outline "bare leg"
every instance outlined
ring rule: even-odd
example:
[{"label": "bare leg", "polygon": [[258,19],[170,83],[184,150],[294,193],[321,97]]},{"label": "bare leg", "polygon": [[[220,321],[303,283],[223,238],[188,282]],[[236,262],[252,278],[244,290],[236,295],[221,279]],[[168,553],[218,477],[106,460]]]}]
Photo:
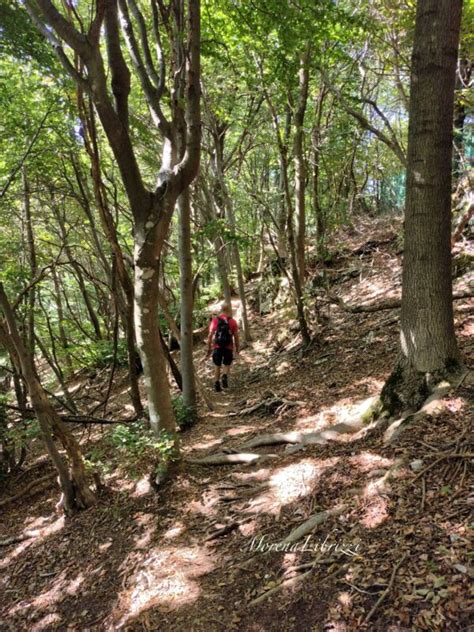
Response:
[{"label": "bare leg", "polygon": [[[214,368],[214,372],[215,380],[216,382],[220,380],[221,368],[220,366],[216,366],[215,364]],[[225,368],[224,366],[224,374],[225,372],[226,366]]]}]

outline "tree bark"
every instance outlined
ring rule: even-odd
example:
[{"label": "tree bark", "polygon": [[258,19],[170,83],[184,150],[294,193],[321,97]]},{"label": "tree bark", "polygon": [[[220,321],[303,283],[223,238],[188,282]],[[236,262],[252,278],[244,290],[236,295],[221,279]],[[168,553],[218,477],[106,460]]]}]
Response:
[{"label": "tree bark", "polygon": [[191,245],[191,215],[190,192],[189,187],[183,191],[178,199],[179,223],[179,251],[180,273],[180,333],[180,350],[183,400],[184,404],[189,410],[190,416],[194,417],[196,413],[196,390],[194,374],[193,351],[193,279]]},{"label": "tree bark", "polygon": [[299,78],[299,88],[298,101],[294,117],[294,121],[295,129],[293,142],[295,177],[295,212],[297,228],[296,233],[296,253],[298,273],[300,285],[303,286],[305,281],[305,256],[306,234],[306,210],[305,203],[306,181],[306,168],[303,144],[304,138],[304,121],[308,97],[309,79],[309,72],[308,67],[310,56],[310,48],[308,44],[306,52],[302,56],[300,63]]},{"label": "tree bark", "polygon": [[453,135],[453,113],[455,74],[460,28],[462,0],[418,0],[412,66],[408,152],[407,186],[401,317],[401,348],[400,357],[382,392],[383,401],[388,410],[416,409],[424,400],[435,382],[457,368],[460,361],[455,334],[453,314],[450,235],[451,231],[451,178]]},{"label": "tree bark", "polygon": [[326,233],[326,220],[324,211],[321,205],[319,188],[320,182],[320,167],[321,155],[322,133],[322,118],[324,101],[327,95],[327,89],[323,84],[319,90],[315,104],[316,113],[312,133],[312,199],[316,222],[317,251],[320,256],[323,252]]},{"label": "tree bark", "polygon": [[[51,0],[25,0],[25,6],[33,22],[53,45],[60,61],[73,78],[91,97],[118,166],[134,219],[135,307],[135,322],[137,343],[142,361],[150,410],[150,423],[155,433],[165,430],[174,434],[176,428],[158,328],[158,273],[160,257],[178,197],[194,180],[199,169],[201,132],[200,97],[200,0],[189,0],[185,3],[175,0],[166,8],[163,3],[152,3],[155,42],[159,57],[164,58],[159,34],[160,20],[156,12],[160,11],[170,39],[168,48],[172,69],[169,89],[171,116],[169,121],[162,110],[160,100],[164,91],[164,62],[160,64],[160,76],[155,72],[151,56],[147,54],[148,42],[146,23],[137,3],[128,0],[121,4],[122,22],[119,18],[117,0],[97,3],[97,10],[87,35],[81,32],[59,11]],[[129,125],[129,97],[131,86],[131,74],[122,50],[121,23],[129,46],[129,52],[153,118],[163,137],[161,164],[154,191],[145,186],[137,158]],[[129,6],[139,25],[141,45],[147,62],[142,64],[132,22],[127,18]],[[178,123],[184,108],[185,148],[182,157],[179,148]],[[79,69],[71,64],[63,46],[64,41],[80,60]],[[103,36],[108,53],[105,57],[100,40]]]},{"label": "tree bark", "polygon": [[[37,274],[37,261],[35,243],[31,215],[30,185],[25,164],[22,169],[23,190],[24,202],[24,218],[25,222],[27,239],[29,264],[30,268],[31,280],[35,278]],[[25,333],[27,345],[32,355],[34,356],[35,348],[35,331],[34,333],[35,319],[36,287],[32,286],[28,293],[28,326]]]}]

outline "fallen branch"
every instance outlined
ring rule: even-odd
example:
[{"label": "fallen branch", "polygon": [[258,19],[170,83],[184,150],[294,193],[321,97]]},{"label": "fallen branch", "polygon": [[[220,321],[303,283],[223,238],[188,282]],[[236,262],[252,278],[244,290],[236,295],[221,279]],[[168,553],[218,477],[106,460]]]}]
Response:
[{"label": "fallen branch", "polygon": [[[300,575],[297,575],[289,579],[285,579],[278,584],[254,599],[247,604],[251,607],[258,604],[270,597],[282,589],[294,586],[302,582],[303,580],[314,572],[316,565],[312,562],[312,567],[306,572]],[[328,581],[338,575],[346,569],[348,565],[346,564],[340,566],[333,572],[328,575],[323,577],[318,582],[318,586]]]},{"label": "fallen branch", "polygon": [[228,524],[212,533],[205,538],[203,542],[208,542],[214,540],[227,534],[233,531],[239,527],[241,523],[235,522],[231,522],[233,523]]},{"label": "fallen branch", "polygon": [[385,599],[391,590],[393,586],[396,575],[400,567],[406,558],[408,554],[406,552],[396,564],[394,567],[387,587],[381,595],[373,607],[365,618],[363,623],[368,623],[378,608]]},{"label": "fallen branch", "polygon": [[123,424],[129,424],[137,421],[137,417],[133,417],[129,418],[116,420],[99,418],[89,415],[60,415],[61,421],[68,423],[75,423],[87,425],[94,424],[106,425]]}]

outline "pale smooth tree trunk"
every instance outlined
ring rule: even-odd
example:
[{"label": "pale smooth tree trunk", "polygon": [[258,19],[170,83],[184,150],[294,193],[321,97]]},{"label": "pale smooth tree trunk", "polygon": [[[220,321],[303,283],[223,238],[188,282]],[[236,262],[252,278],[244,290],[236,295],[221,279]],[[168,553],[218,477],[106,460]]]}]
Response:
[{"label": "pale smooth tree trunk", "polygon": [[[30,187],[26,165],[22,170],[23,190],[24,204],[23,206],[28,248],[28,255],[31,280],[35,279],[37,272],[37,262],[36,251],[31,214],[31,202]],[[34,357],[35,350],[35,334],[34,330],[35,322],[36,289],[34,285],[28,292],[28,326],[26,332],[26,339],[29,350]]]},{"label": "pale smooth tree trunk", "polygon": [[141,224],[137,224],[135,228],[135,241],[134,318],[137,344],[143,367],[144,380],[148,398],[148,404],[150,427],[157,436],[164,430],[171,434],[175,433],[176,427],[166,369],[166,360],[161,342],[157,319],[159,300],[159,267],[155,239],[152,234],[153,226],[147,227],[151,219]]},{"label": "pale smooth tree trunk", "polygon": [[317,251],[320,256],[324,250],[324,245],[326,233],[326,223],[323,209],[321,205],[320,196],[320,169],[322,136],[322,118],[324,101],[327,94],[327,90],[323,84],[318,91],[315,103],[315,120],[312,132],[312,196],[313,206],[316,222]]},{"label": "pale smooth tree trunk", "polygon": [[[245,292],[245,284],[241,260],[239,248],[237,243],[234,243],[232,248],[235,268],[236,268],[239,295],[241,303],[242,317],[242,325],[245,342],[251,342],[251,336]],[[228,197],[226,192],[226,202],[229,224],[232,231],[235,235],[236,228],[235,215],[232,200]]]},{"label": "pale smooth tree trunk", "polygon": [[189,187],[183,191],[178,199],[179,225],[179,253],[180,275],[180,293],[181,297],[180,314],[180,351],[183,401],[193,418],[196,413],[196,389],[194,373],[193,352],[193,282],[191,240],[191,215],[190,192]]},{"label": "pale smooth tree trunk", "polygon": [[405,237],[402,290],[401,327],[401,350],[400,357],[382,392],[382,399],[389,410],[416,409],[439,379],[446,377],[459,366],[459,355],[454,328],[452,299],[451,248],[451,184],[453,136],[453,110],[456,63],[459,40],[462,0],[418,0],[412,66],[408,147],[407,188],[405,218]]},{"label": "pale smooth tree trunk", "polygon": [[310,56],[309,46],[301,59],[299,74],[299,88],[298,101],[294,117],[294,123],[295,127],[293,143],[295,176],[294,175],[295,189],[295,201],[296,235],[296,253],[298,273],[300,285],[303,286],[305,281],[305,255],[306,233],[306,207],[305,203],[306,183],[306,168],[303,143],[304,141],[304,121],[307,104],[309,83],[309,74],[308,67]]}]

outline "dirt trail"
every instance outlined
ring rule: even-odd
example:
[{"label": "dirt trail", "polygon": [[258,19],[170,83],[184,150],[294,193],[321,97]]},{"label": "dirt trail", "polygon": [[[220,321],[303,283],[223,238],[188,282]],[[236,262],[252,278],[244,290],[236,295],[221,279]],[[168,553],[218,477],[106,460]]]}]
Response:
[{"label": "dirt trail", "polygon": [[[55,489],[36,495],[1,515],[1,538],[36,529],[34,536],[2,548],[0,564],[0,630],[155,630],[167,632],[237,630],[253,632],[347,630],[466,630],[469,624],[468,520],[472,505],[472,479],[468,457],[448,458],[431,467],[449,445],[451,452],[468,453],[466,441],[472,428],[472,381],[469,377],[445,401],[444,411],[421,421],[394,445],[384,446],[381,433],[332,435],[324,444],[260,446],[254,452],[267,457],[254,463],[209,467],[186,462],[177,478],[156,494],[145,480],[132,481],[112,472],[100,504],[68,521],[54,513]],[[289,314],[283,310],[251,322],[258,338],[245,350],[233,370],[230,390],[211,396],[217,407],[183,435],[183,457],[193,460],[217,453],[233,454],[252,438],[275,432],[315,432],[348,422],[363,411],[368,399],[378,393],[391,366],[397,343],[396,313],[348,314],[331,307],[328,321],[321,332],[321,340],[306,357],[300,357],[292,332],[285,333]],[[343,277],[338,290],[348,299],[355,295],[368,299],[392,282],[399,260],[387,246],[354,260],[363,270],[357,279]],[[458,334],[468,362],[473,363],[472,314],[462,302],[456,306]],[[293,549],[277,550],[277,546],[314,515],[314,529]],[[387,475],[401,458],[405,464],[389,481]],[[211,386],[210,366],[202,370],[206,385]],[[421,459],[421,477],[409,466]],[[197,349],[198,364],[202,364],[203,349]],[[271,409],[254,407],[267,400]]]}]

